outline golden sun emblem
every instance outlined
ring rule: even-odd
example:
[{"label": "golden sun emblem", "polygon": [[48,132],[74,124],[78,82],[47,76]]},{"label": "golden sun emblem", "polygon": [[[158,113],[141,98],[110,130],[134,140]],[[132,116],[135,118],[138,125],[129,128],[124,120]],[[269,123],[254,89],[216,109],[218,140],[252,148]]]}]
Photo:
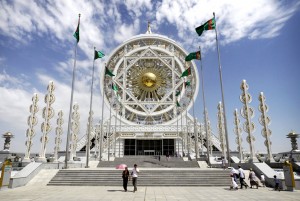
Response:
[{"label": "golden sun emblem", "polygon": [[148,72],[143,75],[142,76],[142,82],[145,86],[150,88],[154,86],[155,86],[156,82],[156,76],[155,74],[151,72]]}]

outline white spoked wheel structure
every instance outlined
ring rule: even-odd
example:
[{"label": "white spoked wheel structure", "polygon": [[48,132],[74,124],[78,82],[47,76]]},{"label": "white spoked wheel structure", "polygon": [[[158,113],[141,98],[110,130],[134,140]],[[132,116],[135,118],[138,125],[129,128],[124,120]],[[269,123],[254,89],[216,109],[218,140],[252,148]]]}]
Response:
[{"label": "white spoked wheel structure", "polygon": [[[121,115],[125,122],[129,124],[142,124],[147,125],[166,124],[170,124],[175,122],[180,114],[191,107],[193,103],[192,99],[197,97],[198,87],[198,73],[194,62],[184,62],[187,52],[172,40],[166,37],[155,34],[143,34],[134,37],[122,44],[114,50],[108,61],[106,66],[115,76],[112,77],[103,75],[101,82],[101,87],[104,92],[106,104],[113,109],[112,111]],[[182,73],[191,66],[191,75],[185,77],[181,77]],[[119,88],[112,91],[112,84]]]}]

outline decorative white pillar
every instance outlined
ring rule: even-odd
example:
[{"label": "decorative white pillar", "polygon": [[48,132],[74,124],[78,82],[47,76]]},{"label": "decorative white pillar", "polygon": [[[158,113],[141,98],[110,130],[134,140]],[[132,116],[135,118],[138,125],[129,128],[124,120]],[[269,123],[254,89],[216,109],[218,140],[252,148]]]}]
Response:
[{"label": "decorative white pillar", "polygon": [[58,152],[60,149],[60,145],[62,141],[61,138],[61,136],[63,132],[62,125],[64,122],[63,117],[62,119],[63,115],[63,113],[61,109],[58,113],[57,126],[55,131],[56,131],[55,145],[54,150],[54,162],[57,163],[58,161]]},{"label": "decorative white pillar", "polygon": [[79,106],[76,102],[73,106],[72,119],[73,120],[71,124],[71,136],[70,153],[70,157],[69,161],[72,162],[74,161],[73,158],[76,157],[77,142],[77,138],[79,130],[79,122],[80,116],[78,112]]},{"label": "decorative white pillar", "polygon": [[264,143],[267,148],[267,151],[268,157],[267,161],[274,162],[274,159],[272,155],[271,148],[272,142],[271,144],[270,137],[272,133],[270,129],[269,130],[269,125],[271,121],[271,120],[267,115],[268,107],[265,103],[266,98],[265,97],[263,93],[264,92],[261,92],[258,99],[259,99],[260,103],[258,110],[259,108],[259,110],[262,114],[260,118],[259,117],[259,122],[263,127],[262,132],[261,132],[263,137],[266,139]]},{"label": "decorative white pillar", "polygon": [[245,80],[243,80],[241,86],[242,94],[240,97],[241,102],[244,104],[243,108],[240,110],[241,114],[241,115],[246,121],[243,127],[244,131],[248,133],[248,135],[246,139],[250,146],[250,157],[248,162],[258,162],[258,161],[255,155],[254,145],[255,137],[251,134],[253,133],[255,129],[255,125],[251,120],[254,116],[254,112],[253,108],[249,106],[249,103],[251,103],[252,99],[251,95],[248,92],[249,87]]},{"label": "decorative white pillar", "polygon": [[210,152],[210,157],[213,157],[212,153],[213,149],[212,137],[211,132],[211,124],[209,120],[207,122],[207,126],[208,138],[209,142],[208,140],[208,145],[209,149],[208,149]]},{"label": "decorative white pillar", "polygon": [[[89,114],[87,125],[86,141],[86,157],[90,157],[90,147],[88,146],[92,145],[87,141],[91,140],[90,141],[92,140],[91,136],[90,136],[93,129],[93,116],[94,112],[92,111],[90,111]],[[96,142],[97,144],[96,140],[94,142],[96,147]],[[96,138],[97,138],[96,134],[95,137]],[[90,124],[91,121],[91,126]],[[88,166],[87,164],[86,166]]]},{"label": "decorative white pillar", "polygon": [[225,133],[224,120],[223,109],[222,102],[219,102],[217,109],[218,107],[218,123],[217,127],[219,130],[219,135],[221,146],[222,151],[222,155],[224,158],[226,162],[227,159],[226,154],[226,150]]},{"label": "decorative white pillar", "polygon": [[204,113],[206,114],[204,115],[206,120],[207,121],[205,121],[207,125],[204,125],[207,127],[206,132],[207,132],[206,136],[207,144],[206,142],[207,146],[207,151],[211,154],[209,154],[211,158],[212,156],[212,148],[213,150],[211,139],[211,126],[210,122],[208,118],[208,113],[206,107]]},{"label": "decorative white pillar", "polygon": [[99,157],[100,141],[100,124],[96,124],[94,131],[95,131],[95,148],[94,157],[97,158]]},{"label": "decorative white pillar", "polygon": [[26,148],[24,160],[23,158],[22,162],[30,162],[30,153],[32,145],[33,145],[32,140],[35,135],[35,132],[34,127],[38,122],[38,120],[36,116],[35,116],[36,114],[39,110],[37,103],[39,100],[38,96],[35,92],[32,98],[32,103],[30,106],[29,110],[31,114],[30,115],[28,118],[27,123],[29,127],[26,132],[27,141],[25,143]]},{"label": "decorative white pillar", "polygon": [[241,161],[245,160],[243,158],[242,141],[242,128],[240,126],[240,121],[238,111],[239,110],[235,109],[234,116],[234,122],[235,126],[234,131],[236,133],[237,137],[236,137],[237,149],[239,153],[239,155],[240,161]]},{"label": "decorative white pillar", "polygon": [[54,102],[55,101],[55,97],[53,93],[55,89],[55,87],[53,81],[50,81],[48,86],[47,88],[48,92],[45,96],[44,102],[46,103],[46,107],[43,108],[43,115],[44,121],[41,125],[41,130],[43,134],[41,138],[41,150],[38,158],[37,159],[38,162],[47,162],[46,159],[45,155],[46,151],[46,146],[49,140],[48,138],[48,134],[51,130],[51,125],[49,121],[54,115],[54,111],[52,107],[51,106]]},{"label": "decorative white pillar", "polygon": [[204,155],[204,149],[203,151],[204,147],[203,140],[205,131],[204,130],[204,125],[200,123],[198,124],[197,122],[197,130],[199,133],[201,147],[200,145],[201,153],[201,155]]}]

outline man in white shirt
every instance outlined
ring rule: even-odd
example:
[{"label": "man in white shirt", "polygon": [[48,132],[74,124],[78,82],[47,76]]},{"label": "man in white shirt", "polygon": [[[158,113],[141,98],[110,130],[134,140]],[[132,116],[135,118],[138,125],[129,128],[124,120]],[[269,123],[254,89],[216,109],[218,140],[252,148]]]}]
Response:
[{"label": "man in white shirt", "polygon": [[134,168],[133,168],[131,173],[133,185],[134,187],[134,191],[133,192],[137,191],[137,179],[139,171],[138,167],[137,169],[137,164],[134,164]]},{"label": "man in white shirt", "polygon": [[244,185],[247,190],[247,187],[244,182],[245,176],[244,170],[242,169],[240,165],[237,167],[239,167],[238,172],[239,170],[239,178],[241,186],[241,190],[243,187]]}]

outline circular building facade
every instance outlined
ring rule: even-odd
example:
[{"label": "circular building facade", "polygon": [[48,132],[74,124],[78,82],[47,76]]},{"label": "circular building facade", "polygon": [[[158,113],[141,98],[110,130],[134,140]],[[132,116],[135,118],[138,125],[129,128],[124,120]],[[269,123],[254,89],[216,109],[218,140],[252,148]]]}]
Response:
[{"label": "circular building facade", "polygon": [[[138,35],[126,41],[115,49],[108,60],[100,84],[105,103],[110,109],[111,113],[109,123],[103,125],[106,138],[106,144],[103,148],[110,155],[118,156],[129,155],[142,155],[181,154],[187,149],[188,141],[188,124],[192,125],[187,119],[188,114],[187,111],[192,107],[193,103],[197,96],[199,84],[198,74],[196,66],[193,62],[186,62],[185,59],[187,52],[174,41],[164,36],[150,33]],[[190,74],[187,76],[183,76],[183,72],[190,68]],[[182,125],[183,117],[185,126]]]}]

